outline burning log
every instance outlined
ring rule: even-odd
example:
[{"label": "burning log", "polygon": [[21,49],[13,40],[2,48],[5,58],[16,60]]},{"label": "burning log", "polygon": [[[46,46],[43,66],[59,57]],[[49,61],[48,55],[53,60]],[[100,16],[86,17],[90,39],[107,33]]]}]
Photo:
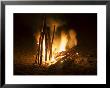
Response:
[{"label": "burning log", "polygon": [[40,57],[40,51],[41,39],[41,35],[40,35],[38,48],[37,55],[36,56],[37,64],[40,64],[40,60],[39,55]]},{"label": "burning log", "polygon": [[48,51],[47,42],[47,34],[46,21],[46,17],[44,17],[44,25],[43,30],[45,38],[45,61],[47,61],[47,49]]},{"label": "burning log", "polygon": [[52,45],[53,43],[55,31],[55,26],[54,24],[54,29],[52,39]]},{"label": "burning log", "polygon": [[47,43],[47,35],[46,22],[46,17],[44,17],[43,26],[42,30],[40,34],[39,43],[38,53],[36,57],[38,64],[41,65],[42,63],[43,49],[43,40],[45,39],[44,43],[45,41],[45,61],[47,61],[47,48],[48,50]]},{"label": "burning log", "polygon": [[45,34],[45,61],[47,61],[47,48],[48,50],[47,43],[47,34]]},{"label": "burning log", "polygon": [[54,38],[55,30],[55,24],[54,27],[54,32],[53,30],[52,40],[50,44],[50,51],[49,60],[51,60],[52,56],[52,46]]},{"label": "burning log", "polygon": [[43,47],[43,43],[44,33],[42,31],[41,35],[41,39],[40,43],[41,41],[40,48],[40,61],[39,65],[43,64],[42,63],[42,55]]}]

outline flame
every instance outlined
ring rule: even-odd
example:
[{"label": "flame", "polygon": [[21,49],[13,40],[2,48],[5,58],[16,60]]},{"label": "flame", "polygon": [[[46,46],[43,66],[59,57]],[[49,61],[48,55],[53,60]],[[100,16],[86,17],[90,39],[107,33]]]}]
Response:
[{"label": "flame", "polygon": [[55,24],[56,28],[56,29],[60,26],[64,24],[64,22],[60,21],[62,20],[51,18],[52,17],[48,17],[47,20],[47,24],[50,28],[52,32],[53,31],[53,27]]},{"label": "flame", "polygon": [[[61,35],[59,36],[55,35],[54,40],[52,46],[52,56],[50,60],[49,61],[49,56],[50,52],[48,50],[47,53],[47,61],[45,61],[45,52],[46,54],[45,50],[46,46],[45,48],[45,37],[44,35],[43,42],[43,49],[42,53],[43,51],[42,56],[42,65],[49,66],[56,63],[59,59],[63,58],[65,56],[63,56],[56,58],[55,59],[56,54],[60,53],[58,52],[66,51],[66,49],[69,49],[77,45],[77,43],[76,32],[73,30],[69,30],[69,31],[65,33],[64,31],[61,31]],[[39,43],[40,33],[36,33],[35,37],[37,44]]]},{"label": "flame", "polygon": [[77,44],[77,36],[76,32],[72,29],[70,31],[69,29],[68,37],[69,35],[67,46],[69,49],[76,46]]},{"label": "flame", "polygon": [[64,32],[61,32],[61,39],[60,46],[60,50],[58,51],[62,52],[60,51],[65,51],[66,47],[68,41],[67,36]]},{"label": "flame", "polygon": [[44,35],[43,44],[43,62],[45,62],[45,37]]}]

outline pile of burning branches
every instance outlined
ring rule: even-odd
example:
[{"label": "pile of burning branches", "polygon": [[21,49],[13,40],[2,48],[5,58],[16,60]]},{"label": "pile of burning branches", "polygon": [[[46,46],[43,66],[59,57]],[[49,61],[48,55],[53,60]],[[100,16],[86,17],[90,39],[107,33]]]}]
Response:
[{"label": "pile of burning branches", "polygon": [[83,56],[81,56],[79,52],[76,52],[78,51],[74,48],[70,48],[72,49],[68,49],[68,50],[57,53],[55,57],[56,60],[59,61],[63,62],[65,60],[69,60],[73,61],[74,64],[83,65],[88,64],[87,56],[86,58],[83,58]]},{"label": "pile of burning branches", "polygon": [[80,57],[79,56],[79,53],[77,52],[76,51],[74,48],[71,48],[71,49],[57,53],[56,52],[55,58],[56,60],[63,59],[61,60],[69,58],[71,59]]},{"label": "pile of burning branches", "polygon": [[[35,56],[36,56],[35,63],[33,64],[36,64],[40,66],[44,66],[47,67],[53,64],[55,64],[55,63],[60,61],[63,62],[63,60],[70,59],[74,60],[76,64],[77,63],[81,62],[81,59],[78,52],[76,51],[74,47],[73,48],[65,49],[66,45],[66,44],[69,40],[67,39],[67,35],[64,34],[64,32],[61,36],[61,40],[60,43],[62,43],[58,46],[57,45],[57,49],[59,50],[55,51],[54,52],[53,47],[55,48],[53,44],[53,40],[54,42],[56,41],[54,37],[55,37],[55,31],[56,27],[57,26],[53,25],[53,29],[52,33],[47,29],[46,24],[46,17],[44,17],[43,23],[43,27],[41,31],[40,32],[40,37],[38,39],[39,42],[37,44],[37,52]],[[73,35],[71,30],[70,34],[70,38],[72,37],[75,41],[74,33]],[[58,49],[58,48],[60,45],[60,49]],[[75,43],[76,45],[76,42]]]}]

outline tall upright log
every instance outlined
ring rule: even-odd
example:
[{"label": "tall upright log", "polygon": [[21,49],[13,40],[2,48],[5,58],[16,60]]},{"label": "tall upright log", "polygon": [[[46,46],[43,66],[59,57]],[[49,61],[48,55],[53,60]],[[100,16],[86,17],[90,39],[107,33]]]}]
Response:
[{"label": "tall upright log", "polygon": [[46,16],[44,16],[44,19],[43,30],[45,38],[45,61],[47,61],[47,51],[48,49],[47,44],[48,46],[47,41],[47,33],[46,20]]},{"label": "tall upright log", "polygon": [[[37,54],[37,57],[36,57],[37,61],[40,66],[42,64],[42,60],[43,59],[42,56],[43,56],[43,39],[45,43],[45,61],[47,61],[47,53],[49,48],[48,46],[48,40],[50,41],[50,32],[47,31],[47,27],[46,27],[46,16],[45,15],[43,20],[43,26],[41,32],[40,32],[40,38],[39,38],[39,47],[38,47],[38,54]],[[51,43],[49,42],[49,43]],[[45,39],[45,40],[44,39]]]},{"label": "tall upright log", "polygon": [[55,30],[55,24],[54,26],[53,35],[52,36],[52,40],[50,46],[50,51],[49,60],[51,60],[52,56],[52,46],[54,38]]},{"label": "tall upright log", "polygon": [[55,31],[55,24],[54,27],[52,39],[52,45],[53,43]]},{"label": "tall upright log", "polygon": [[42,31],[41,35],[41,39],[40,50],[40,61],[39,65],[43,64],[42,63],[42,59],[43,53],[42,54],[43,49],[43,45],[44,33]]},{"label": "tall upright log", "polygon": [[47,43],[47,33],[45,33],[45,61],[47,61],[47,48],[48,50]]}]

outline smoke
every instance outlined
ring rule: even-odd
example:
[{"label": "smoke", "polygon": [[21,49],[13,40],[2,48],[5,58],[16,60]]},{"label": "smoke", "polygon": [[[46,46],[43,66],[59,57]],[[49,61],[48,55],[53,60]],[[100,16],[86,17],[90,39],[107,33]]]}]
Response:
[{"label": "smoke", "polygon": [[56,30],[54,31],[57,31],[58,27],[59,27],[65,24],[65,22],[60,19],[57,18],[47,17],[47,26],[49,26],[51,31],[52,32],[53,32],[54,26],[55,24],[55,28]]},{"label": "smoke", "polygon": [[39,44],[40,32],[35,32],[37,33],[33,33],[35,34],[33,35],[37,44],[38,42]]},{"label": "smoke", "polygon": [[69,49],[76,46],[77,44],[77,33],[74,31],[76,30],[70,29],[68,33],[68,39],[67,48]]}]

